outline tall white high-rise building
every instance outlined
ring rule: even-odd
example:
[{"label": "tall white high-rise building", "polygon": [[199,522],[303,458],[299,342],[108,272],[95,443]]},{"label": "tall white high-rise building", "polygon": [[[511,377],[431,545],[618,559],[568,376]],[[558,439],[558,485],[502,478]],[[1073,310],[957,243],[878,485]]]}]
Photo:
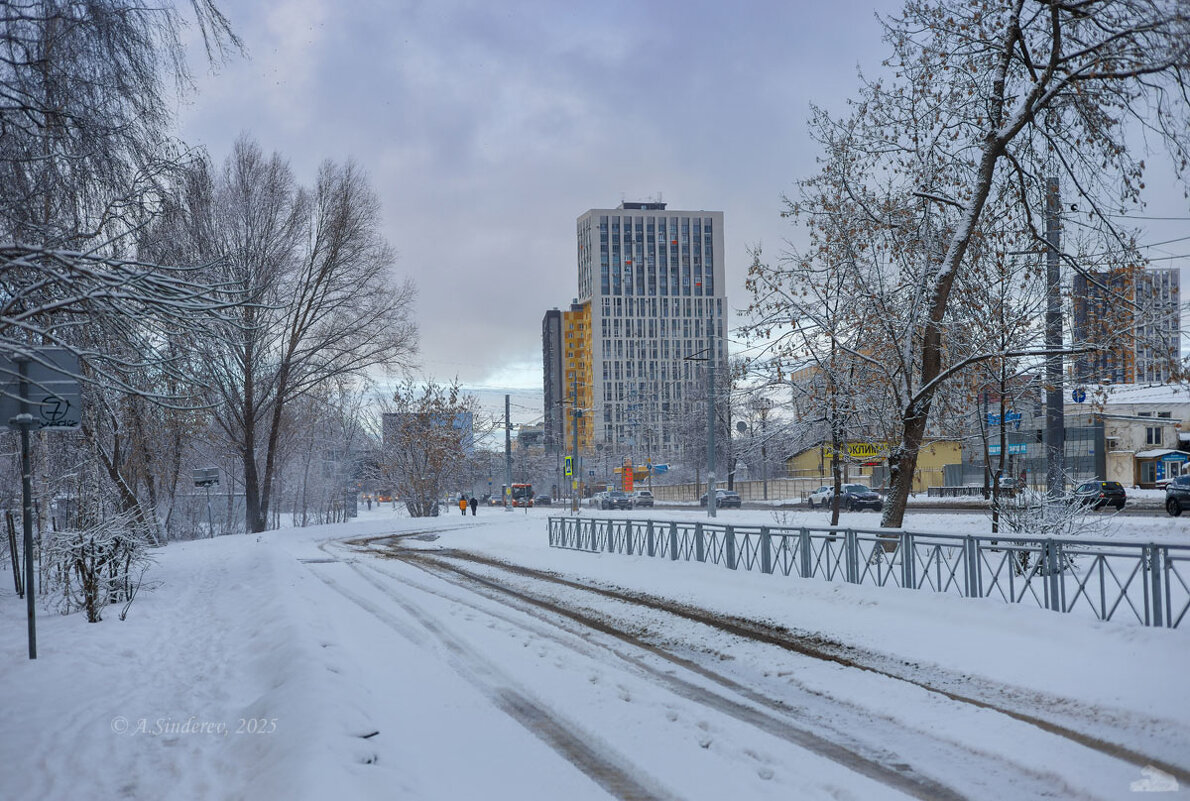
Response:
[{"label": "tall white high-rise building", "polygon": [[726,371],[723,213],[718,211],[668,210],[662,202],[626,202],[614,209],[591,209],[577,218],[578,306],[586,308],[589,352],[579,380],[590,385],[586,424],[593,446],[613,460],[631,456],[637,465],[647,458],[655,462],[685,456],[700,443],[696,421],[705,421],[708,359],[712,342],[717,372]]}]

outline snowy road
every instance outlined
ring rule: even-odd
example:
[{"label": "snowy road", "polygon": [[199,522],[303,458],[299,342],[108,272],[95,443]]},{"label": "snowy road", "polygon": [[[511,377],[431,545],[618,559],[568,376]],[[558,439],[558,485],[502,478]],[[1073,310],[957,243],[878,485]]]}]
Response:
[{"label": "snowy road", "polygon": [[[177,799],[409,799],[413,801],[603,799],[1136,799],[1135,790],[1168,790],[1163,799],[1190,796],[1190,698],[1183,690],[1190,629],[1160,630],[1059,615],[1039,609],[911,591],[744,573],[710,565],[548,548],[545,510],[412,520],[387,507],[340,525],[174,544],[158,552],[154,589],[139,596],[126,621],[45,614],[39,621],[39,660],[25,654],[23,603],[0,583],[0,763],[18,767],[0,774],[0,799],[39,801],[80,798]],[[734,519],[759,523],[773,514],[743,510]],[[658,509],[660,517],[699,513]]]},{"label": "snowy road", "polygon": [[[1069,710],[1056,724],[1034,698],[986,681],[966,687],[962,676],[923,672],[884,656],[806,640],[774,628],[613,589],[586,584],[443,546],[447,532],[429,532],[324,545],[329,561],[316,563],[318,577],[402,637],[434,649],[479,692],[615,798],[784,798],[845,793],[864,798],[1112,798],[1103,788],[1126,788],[1145,766],[1156,765],[1186,783],[1190,776],[1183,768],[1102,738],[1075,701],[1044,698],[1045,707]],[[334,576],[349,571],[365,585]]]}]

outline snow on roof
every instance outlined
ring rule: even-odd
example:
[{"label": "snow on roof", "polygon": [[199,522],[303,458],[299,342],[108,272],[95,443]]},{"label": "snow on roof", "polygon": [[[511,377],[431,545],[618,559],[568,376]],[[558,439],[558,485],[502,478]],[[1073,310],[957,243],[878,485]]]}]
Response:
[{"label": "snow on roof", "polygon": [[1173,383],[1169,384],[1123,384],[1086,386],[1088,401],[1097,400],[1100,395],[1105,395],[1105,405],[1168,403],[1169,404],[1190,404],[1190,386]]},{"label": "snow on roof", "polygon": [[1158,458],[1172,454],[1182,454],[1183,452],[1173,449],[1154,449],[1136,453],[1134,457],[1145,459]]}]

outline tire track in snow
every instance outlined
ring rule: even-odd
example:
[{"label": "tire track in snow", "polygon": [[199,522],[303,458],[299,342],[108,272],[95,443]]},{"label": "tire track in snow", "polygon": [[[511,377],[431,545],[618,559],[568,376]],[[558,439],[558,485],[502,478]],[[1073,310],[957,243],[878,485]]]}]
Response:
[{"label": "tire track in snow", "polygon": [[[355,593],[315,569],[314,574],[326,585],[400,635],[418,644],[426,644],[424,632],[440,643],[451,656],[456,670],[499,708],[615,797],[624,801],[663,801],[674,797],[639,780],[640,771],[631,765],[622,764],[612,755],[604,752],[575,734],[577,727],[571,722],[563,719],[515,688],[510,680],[481,655],[438,625],[432,616],[413,603],[386,589],[384,593],[419,625],[420,630],[412,630],[408,623]],[[356,565],[345,563],[353,570],[360,572]]]},{"label": "tire track in snow", "polygon": [[776,646],[811,658],[865,671],[907,683],[956,702],[999,713],[1133,766],[1139,771],[1147,767],[1154,767],[1175,778],[1182,784],[1190,784],[1190,770],[1166,760],[1140,753],[1130,748],[1001,704],[957,692],[897,670],[879,665],[875,659],[865,661],[862,656],[848,656],[838,652],[846,647],[820,641],[813,642],[794,633],[777,629],[752,621],[722,616],[641,593],[632,593],[579,583],[545,572],[454,549],[443,549],[438,551],[410,551],[423,559],[438,557],[467,561],[533,579],[560,585],[681,617],[744,638]]},{"label": "tire track in snow", "polygon": [[[538,609],[575,622],[580,628],[598,631],[710,681],[751,703],[743,703],[674,675],[673,669],[660,669],[641,660],[638,655],[615,649],[611,652],[679,695],[835,762],[915,798],[942,799],[968,798],[962,792],[912,769],[912,760],[882,747],[857,741],[850,731],[862,731],[876,742],[897,742],[906,732],[906,723],[835,697],[830,699],[841,721],[843,708],[857,720],[833,724],[820,718],[812,721],[816,729],[827,732],[827,737],[792,721],[806,711],[744,685],[734,679],[668,651],[614,625],[613,620],[591,616],[462,569],[433,558],[440,552],[411,550],[400,555],[382,554],[421,567],[441,579],[443,570],[456,575],[455,584],[474,592],[464,582],[474,584]],[[932,756],[998,766],[996,789],[983,782],[984,791],[992,797],[1030,797],[1097,798],[1068,785],[1062,777],[964,743],[939,738],[936,733],[918,728],[913,732],[921,741],[928,741]],[[436,592],[452,602],[462,603],[488,615],[500,617],[488,609]],[[375,568],[370,568],[391,581],[408,584],[407,580]],[[885,738],[871,734],[875,724],[886,726]],[[604,594],[600,590],[564,581],[569,587]],[[523,628],[524,624],[505,617],[505,621]],[[546,624],[557,627],[557,623],[538,616]],[[373,585],[383,590],[387,587],[372,580]],[[804,693],[820,695],[803,687]],[[626,604],[634,601],[617,597]]]},{"label": "tire track in snow", "polygon": [[[833,762],[912,798],[946,801],[958,801],[967,797],[954,789],[921,774],[889,752],[866,753],[839,740],[849,739],[845,733],[836,732],[837,739],[828,738],[795,724],[789,719],[764,709],[774,705],[773,699],[762,696],[728,678],[650,644],[613,627],[609,623],[519,592],[449,565],[441,565],[433,556],[438,552],[404,551],[398,558],[444,580],[451,580],[439,574],[442,568],[459,575],[466,580],[578,623],[581,629],[594,630],[668,662],[663,668],[647,664],[637,655],[613,649],[612,653],[675,694]],[[350,562],[349,566],[375,587],[398,603],[403,603],[393,590],[394,581],[504,620],[522,629],[525,622],[512,620],[493,611],[406,581],[376,568]],[[674,666],[720,685],[748,702],[728,697],[674,673]],[[1060,780],[1052,776],[1035,776],[1036,780],[1048,789],[1070,789],[1066,797],[1074,797],[1074,789],[1062,788]],[[534,615],[535,619],[557,628],[557,624]],[[375,571],[387,581],[379,581],[370,571]]]}]

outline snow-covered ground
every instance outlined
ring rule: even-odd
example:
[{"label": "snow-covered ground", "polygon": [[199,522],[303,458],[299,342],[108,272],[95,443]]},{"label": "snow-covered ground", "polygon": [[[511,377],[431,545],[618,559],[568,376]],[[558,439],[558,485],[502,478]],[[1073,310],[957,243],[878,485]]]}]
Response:
[{"label": "snow-covered ground", "polygon": [[[111,608],[102,623],[41,614],[38,660],[27,660],[24,607],[0,572],[0,799],[176,799],[995,798],[1135,798],[1137,791],[1166,790],[1185,798],[1190,775],[1190,627],[1171,630],[1089,620],[989,601],[736,572],[708,565],[547,548],[546,519],[556,508],[412,520],[389,508],[375,508],[349,524],[177,544],[157,551],[156,589],[139,597],[122,623]],[[1187,519],[1120,517],[1118,538],[1189,542]],[[906,527],[954,532],[987,526],[979,515],[911,512]],[[795,522],[808,511],[722,511],[740,523]],[[751,620],[776,626],[776,640],[747,636]],[[699,511],[658,509],[654,518],[700,517]],[[843,523],[874,527],[876,515],[857,512]],[[491,561],[522,567],[513,574]]]}]

